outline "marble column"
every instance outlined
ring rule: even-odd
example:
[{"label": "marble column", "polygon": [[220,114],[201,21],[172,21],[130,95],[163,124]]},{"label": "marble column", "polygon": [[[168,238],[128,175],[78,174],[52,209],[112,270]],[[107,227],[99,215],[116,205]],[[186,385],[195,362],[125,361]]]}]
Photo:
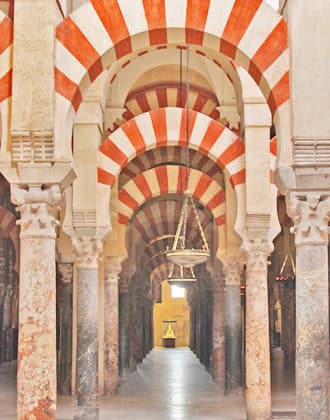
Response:
[{"label": "marble column", "polygon": [[104,387],[105,395],[112,396],[116,394],[119,383],[119,312],[118,289],[118,282],[121,269],[121,264],[122,258],[118,257],[106,257],[105,266],[105,302],[104,306],[105,312],[104,325],[104,332],[105,336],[104,341]]},{"label": "marble column", "polygon": [[75,420],[95,420],[99,418],[98,394],[98,320],[99,298],[99,278],[98,273],[99,257],[102,247],[101,241],[87,237],[80,238],[74,237],[72,240],[76,255],[77,279],[77,344],[76,367],[76,395]]},{"label": "marble column", "polygon": [[55,258],[55,227],[57,223],[54,216],[55,212],[54,205],[58,204],[61,198],[58,186],[47,189],[30,187],[29,190],[24,190],[12,188],[12,200],[17,204],[21,215],[19,223],[21,227],[20,236],[20,280],[19,303],[19,333],[18,356],[17,385],[17,419],[56,419],[56,281]]},{"label": "marble column", "polygon": [[137,336],[136,338],[138,325],[137,314],[137,300],[136,293],[137,295],[136,286],[136,277],[134,276],[130,283],[129,288],[129,324],[128,328],[129,346],[129,372],[136,370],[137,364],[137,359],[136,355],[137,351]]},{"label": "marble column", "polygon": [[246,282],[246,392],[247,418],[250,420],[271,420],[271,396],[270,373],[270,351],[269,328],[268,303],[268,289],[267,276],[268,258],[272,249],[272,245],[266,242],[256,240],[250,242],[246,245],[247,255]]},{"label": "marble column", "polygon": [[72,312],[73,308],[72,295],[73,265],[70,263],[58,263],[58,270],[61,283],[60,331],[60,356],[58,370],[58,389],[61,395],[71,395],[72,364]]},{"label": "marble column", "polygon": [[129,279],[121,275],[119,283],[119,373],[121,378],[125,379],[128,377],[129,367],[129,296],[128,289]]},{"label": "marble column", "polygon": [[225,342],[226,348],[225,352],[226,356],[226,380],[225,386],[226,392],[239,391],[242,389],[242,330],[241,307],[240,288],[243,272],[243,265],[238,255],[236,259],[224,259],[225,289],[225,317],[226,321],[225,334]]},{"label": "marble column", "polygon": [[296,385],[297,419],[313,419],[324,420],[329,419],[329,318],[328,285],[328,227],[330,211],[330,198],[316,193],[298,194],[290,193],[287,198],[287,208],[289,216],[293,219],[294,227],[291,231],[295,234],[296,254]]},{"label": "marble column", "polygon": [[223,273],[213,273],[213,292],[212,315],[212,362],[213,378],[215,382],[225,389],[225,302],[224,279]]}]

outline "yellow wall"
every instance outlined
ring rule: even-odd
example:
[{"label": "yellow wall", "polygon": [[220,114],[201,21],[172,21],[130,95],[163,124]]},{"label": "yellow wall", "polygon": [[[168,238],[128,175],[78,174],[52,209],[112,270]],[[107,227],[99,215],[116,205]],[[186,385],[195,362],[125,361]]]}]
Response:
[{"label": "yellow wall", "polygon": [[171,289],[167,281],[163,281],[162,284],[162,303],[158,303],[154,305],[153,320],[154,318],[154,343],[155,347],[162,347],[162,336],[164,335],[162,322],[165,320],[176,320],[175,329],[176,343],[176,347],[189,347],[189,332],[190,328],[189,307],[186,298],[171,298]]}]

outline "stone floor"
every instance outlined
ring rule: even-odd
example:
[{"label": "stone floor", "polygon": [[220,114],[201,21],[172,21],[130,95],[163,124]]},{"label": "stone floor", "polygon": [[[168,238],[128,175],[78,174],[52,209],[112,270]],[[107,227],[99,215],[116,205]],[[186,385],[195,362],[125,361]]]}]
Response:
[{"label": "stone floor", "polygon": [[[232,420],[242,420],[246,419],[244,396],[239,394],[227,396],[223,396],[219,387],[213,383],[212,379],[189,349],[154,349],[145,359],[136,372],[132,373],[124,384],[120,386],[119,394],[110,401],[102,399],[100,405],[100,420],[198,420],[211,420],[215,419]],[[283,419],[294,419],[295,402],[293,376],[283,363],[282,351],[275,351],[273,357],[273,418],[278,420]],[[16,418],[15,411],[16,400],[15,389],[15,363],[0,365],[0,420],[12,420]],[[57,420],[72,420],[74,415],[74,402],[72,398],[59,397]]]}]

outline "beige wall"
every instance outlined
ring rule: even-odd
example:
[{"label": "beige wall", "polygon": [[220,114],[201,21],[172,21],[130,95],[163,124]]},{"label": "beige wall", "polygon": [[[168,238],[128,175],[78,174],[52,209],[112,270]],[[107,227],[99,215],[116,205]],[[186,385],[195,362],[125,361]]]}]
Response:
[{"label": "beige wall", "polygon": [[162,322],[165,320],[173,320],[177,321],[175,325],[176,347],[188,347],[189,343],[189,332],[190,326],[189,307],[186,298],[171,298],[171,287],[165,280],[162,284],[162,303],[155,304],[153,316],[154,324],[154,347],[162,347],[163,326]]}]

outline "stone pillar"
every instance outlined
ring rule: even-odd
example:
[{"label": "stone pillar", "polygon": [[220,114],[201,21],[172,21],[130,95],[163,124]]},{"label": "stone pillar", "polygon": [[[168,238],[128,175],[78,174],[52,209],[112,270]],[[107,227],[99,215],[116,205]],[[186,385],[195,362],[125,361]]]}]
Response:
[{"label": "stone pillar", "polygon": [[224,279],[223,272],[216,271],[213,275],[213,293],[212,316],[212,356],[213,378],[215,382],[225,389],[225,323],[225,302]]},{"label": "stone pillar", "polygon": [[268,294],[267,271],[268,262],[267,259],[273,247],[266,242],[256,240],[246,244],[247,256],[246,283],[246,393],[246,400],[248,420],[271,420],[271,396],[270,373],[269,321],[268,310]]},{"label": "stone pillar", "polygon": [[293,218],[294,226],[291,231],[295,234],[296,252],[296,383],[297,419],[315,419],[324,420],[329,419],[329,325],[328,280],[328,227],[330,211],[330,198],[317,193],[298,194],[290,193],[287,198],[287,207],[289,216]]},{"label": "stone pillar", "polygon": [[105,395],[112,396],[116,394],[119,383],[119,313],[118,290],[118,282],[121,269],[121,264],[122,258],[118,257],[106,257],[105,268],[105,296],[104,311],[105,315],[104,322],[105,325],[104,330],[104,387]]},{"label": "stone pillar", "polygon": [[136,355],[137,349],[137,337],[136,339],[138,325],[137,318],[137,300],[136,293],[137,295],[136,286],[136,280],[137,282],[136,276],[130,281],[129,290],[129,318],[128,333],[129,341],[128,339],[129,351],[129,372],[136,370],[137,364],[137,359]]},{"label": "stone pillar", "polygon": [[225,311],[226,325],[225,329],[226,333],[225,339],[226,347],[226,385],[225,383],[226,392],[241,390],[242,386],[242,328],[241,309],[240,286],[243,273],[243,265],[238,256],[236,259],[228,258],[223,260],[224,265],[225,283]]},{"label": "stone pillar", "polygon": [[128,375],[129,369],[129,315],[130,311],[129,298],[128,288],[129,282],[129,278],[126,276],[121,276],[119,283],[119,373],[121,378],[126,379]]},{"label": "stone pillar", "polygon": [[77,279],[77,344],[76,367],[76,395],[75,420],[95,420],[99,418],[98,395],[98,320],[99,298],[99,278],[98,273],[99,257],[102,247],[101,241],[87,237],[80,238],[74,237],[72,240],[76,255]]},{"label": "stone pillar", "polygon": [[21,214],[19,223],[21,227],[20,238],[20,282],[19,305],[19,332],[17,386],[17,419],[43,418],[56,419],[56,283],[55,260],[55,227],[57,223],[54,216],[54,205],[58,204],[61,198],[58,186],[47,189],[32,187],[27,190],[12,188],[12,200],[16,203]]},{"label": "stone pillar", "polygon": [[61,282],[61,296],[60,319],[60,356],[58,370],[58,389],[61,395],[71,395],[72,359],[72,312],[73,308],[72,295],[73,291],[72,287],[73,273],[73,267],[71,263],[58,263],[58,270]]}]

